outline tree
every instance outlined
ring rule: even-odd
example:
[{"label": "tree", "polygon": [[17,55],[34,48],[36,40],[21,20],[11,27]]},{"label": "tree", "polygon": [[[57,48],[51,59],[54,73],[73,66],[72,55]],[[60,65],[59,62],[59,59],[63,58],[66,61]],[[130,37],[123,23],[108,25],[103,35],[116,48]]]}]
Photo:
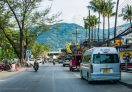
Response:
[{"label": "tree", "polygon": [[114,4],[116,3],[111,1],[113,0],[108,0],[107,3],[107,9],[106,13],[107,11],[108,23],[108,41],[110,37],[110,17],[115,15],[115,13],[113,12]]},{"label": "tree", "polygon": [[116,9],[115,17],[115,21],[114,34],[114,43],[115,41],[116,34],[117,28],[117,20],[118,12],[119,0],[117,0]]},{"label": "tree", "polygon": [[107,4],[105,0],[102,0],[101,7],[100,5],[101,9],[101,13],[103,17],[103,41],[105,41],[105,36],[104,32],[105,28],[105,18],[107,15]]},{"label": "tree", "polygon": [[[12,15],[10,11],[6,11],[4,4],[1,0],[0,3],[0,31],[2,36],[3,34],[11,45],[14,50],[14,51],[16,54],[18,58],[20,58],[19,53],[18,49],[17,51],[14,41],[10,38],[12,37],[8,35],[7,31],[10,32],[8,31],[13,31],[11,30],[13,26],[14,28],[14,24],[9,24],[11,23],[10,20],[10,19]],[[11,35],[11,32],[10,33]]]},{"label": "tree", "polygon": [[42,55],[44,51],[49,51],[50,50],[48,46],[44,44],[42,44],[34,43],[33,45],[32,43],[31,50],[32,55],[33,53],[34,58],[36,58],[41,55]]},{"label": "tree", "polygon": [[130,22],[130,26],[132,26],[132,6],[130,5],[128,5],[122,9],[122,14],[118,15],[121,16],[123,16],[123,20],[126,20]]},{"label": "tree", "polygon": [[[0,41],[1,53],[0,60],[1,60],[5,59],[10,60],[17,57],[17,56],[14,51],[12,47],[4,34],[0,33],[1,38]],[[6,32],[8,33],[8,36],[12,36],[13,41],[14,39],[14,43],[17,37],[15,36],[19,36],[17,34],[19,33],[12,31],[14,34],[13,35],[10,33],[12,32],[7,30]]]},{"label": "tree", "polygon": [[95,39],[96,37],[96,31],[94,32],[95,29],[97,24],[98,24],[98,19],[95,15],[91,15],[86,18],[88,19],[85,19],[85,26],[88,27],[88,25],[91,29],[91,33],[92,31],[91,36],[91,40],[93,40],[95,35]]},{"label": "tree", "polygon": [[99,35],[100,21],[100,15],[104,16],[103,17],[103,42],[105,37],[104,35],[105,25],[105,18],[107,15],[106,11],[107,11],[106,7],[107,9],[107,4],[106,0],[93,0],[91,1],[90,2],[90,6],[87,7],[91,9],[94,11],[99,13],[99,17],[98,28],[98,42],[99,40]]},{"label": "tree", "polygon": [[[14,48],[13,43],[12,44],[13,47],[17,55],[18,56],[19,56],[20,61],[23,62],[24,60],[24,34],[26,34],[25,32],[31,28],[31,27],[36,26],[45,26],[43,27],[47,26],[47,24],[55,22],[57,22],[56,18],[60,15],[60,13],[53,15],[50,17],[48,17],[48,15],[50,12],[51,7],[48,8],[42,11],[38,11],[37,8],[38,8],[38,4],[40,4],[42,0],[1,0],[0,3],[1,5],[2,3],[2,8],[5,10],[3,11],[11,14],[10,16],[5,19],[10,20],[5,24],[10,24],[14,23],[15,26],[13,27],[15,28],[17,27],[18,32],[19,30],[19,36],[20,44],[19,42],[20,49],[19,51],[20,53],[17,52],[15,46]],[[6,36],[8,39],[11,44],[11,42],[14,42],[7,36]],[[3,30],[3,33],[5,29],[3,28],[0,29]],[[5,13],[3,16],[5,17]],[[9,28],[9,25],[7,25],[8,26]],[[3,27],[2,25],[1,27]],[[6,33],[4,34],[6,35]]]},{"label": "tree", "polygon": [[97,36],[98,34],[98,42],[100,38],[99,37],[100,22],[100,18],[101,10],[101,5],[100,7],[101,3],[101,0],[94,0],[90,1],[90,6],[87,7],[95,12],[98,12],[99,16],[98,29]]}]

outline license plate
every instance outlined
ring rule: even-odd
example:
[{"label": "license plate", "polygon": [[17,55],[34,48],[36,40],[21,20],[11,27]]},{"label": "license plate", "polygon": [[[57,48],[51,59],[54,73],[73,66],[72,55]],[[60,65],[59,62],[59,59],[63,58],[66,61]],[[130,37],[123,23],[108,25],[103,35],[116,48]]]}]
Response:
[{"label": "license plate", "polygon": [[104,70],[103,68],[103,73],[106,74],[110,73],[110,69],[106,68]]}]

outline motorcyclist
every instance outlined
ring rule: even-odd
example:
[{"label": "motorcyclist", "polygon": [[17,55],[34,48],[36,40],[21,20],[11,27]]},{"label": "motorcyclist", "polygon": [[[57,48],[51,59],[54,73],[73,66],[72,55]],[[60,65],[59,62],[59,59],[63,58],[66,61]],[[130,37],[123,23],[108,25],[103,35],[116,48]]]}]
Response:
[{"label": "motorcyclist", "polygon": [[35,68],[36,66],[38,70],[39,66],[39,62],[38,64],[37,60],[35,60],[33,68],[34,67]]},{"label": "motorcyclist", "polygon": [[56,57],[54,55],[53,58],[53,62],[52,60],[53,64],[54,65],[55,65],[55,61]]},{"label": "motorcyclist", "polygon": [[53,65],[55,65],[55,60],[53,60]]}]

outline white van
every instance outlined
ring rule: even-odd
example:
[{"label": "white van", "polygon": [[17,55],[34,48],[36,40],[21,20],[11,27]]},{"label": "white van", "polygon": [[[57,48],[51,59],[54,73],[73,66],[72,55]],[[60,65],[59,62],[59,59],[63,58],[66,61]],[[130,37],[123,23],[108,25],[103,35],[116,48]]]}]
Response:
[{"label": "white van", "polygon": [[116,49],[117,48],[111,47],[96,47],[91,49],[90,49],[86,51],[85,52],[83,55],[82,62],[80,66],[80,74],[81,78],[84,78],[88,80],[88,82],[92,81],[101,80],[112,80],[116,82],[118,82],[121,78],[120,63],[118,53]]}]

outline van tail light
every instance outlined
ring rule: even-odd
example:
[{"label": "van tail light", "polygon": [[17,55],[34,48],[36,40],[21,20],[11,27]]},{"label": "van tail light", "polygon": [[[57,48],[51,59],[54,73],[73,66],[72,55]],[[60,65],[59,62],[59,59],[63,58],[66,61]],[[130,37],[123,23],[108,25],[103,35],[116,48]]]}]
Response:
[{"label": "van tail light", "polygon": [[90,67],[91,69],[91,73],[93,73],[93,67],[92,63]]}]

